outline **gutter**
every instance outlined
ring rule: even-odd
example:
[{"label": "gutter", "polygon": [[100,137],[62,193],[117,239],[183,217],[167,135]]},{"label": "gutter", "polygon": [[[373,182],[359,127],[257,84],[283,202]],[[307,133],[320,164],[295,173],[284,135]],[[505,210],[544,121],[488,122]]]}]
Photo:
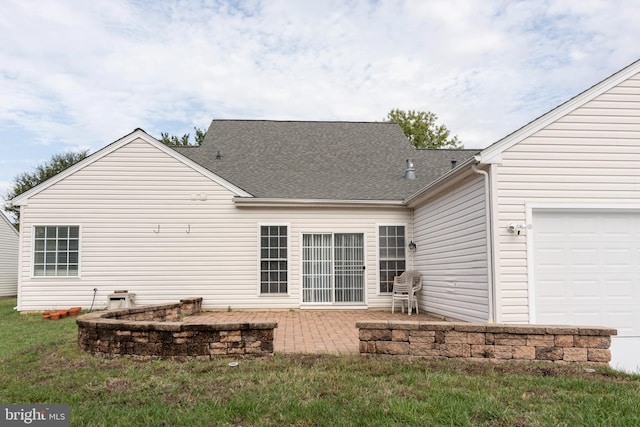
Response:
[{"label": "gutter", "polygon": [[485,217],[486,239],[487,267],[488,306],[488,318],[487,322],[490,324],[495,322],[495,308],[494,285],[494,276],[493,245],[492,221],[493,213],[491,206],[490,188],[489,181],[489,174],[484,170],[478,169],[477,166],[479,163],[479,156],[477,156],[474,163],[471,166],[472,170],[476,173],[483,175],[485,188]]},{"label": "gutter", "polygon": [[305,207],[309,208],[318,207],[328,208],[369,207],[394,208],[406,208],[402,200],[350,200],[328,199],[295,199],[273,198],[235,197],[233,199],[234,204],[239,207]]}]

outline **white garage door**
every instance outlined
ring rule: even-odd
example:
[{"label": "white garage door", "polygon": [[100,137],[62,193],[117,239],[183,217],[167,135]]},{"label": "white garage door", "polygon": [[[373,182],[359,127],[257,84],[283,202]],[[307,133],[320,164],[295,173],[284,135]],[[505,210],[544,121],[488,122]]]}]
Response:
[{"label": "white garage door", "polygon": [[582,211],[533,211],[533,230],[534,302],[535,324],[563,324],[609,326],[618,329],[618,336],[612,339],[612,367],[636,372],[640,366],[640,212]]}]

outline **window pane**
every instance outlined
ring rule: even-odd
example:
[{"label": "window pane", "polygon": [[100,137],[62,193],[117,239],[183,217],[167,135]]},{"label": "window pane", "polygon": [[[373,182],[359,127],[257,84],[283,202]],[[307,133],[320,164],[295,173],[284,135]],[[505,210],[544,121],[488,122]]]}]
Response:
[{"label": "window pane", "polygon": [[380,292],[391,292],[393,287],[393,281],[394,277],[400,275],[405,269],[406,260],[405,259],[405,226],[381,226],[379,230],[379,286]]},{"label": "window pane", "polygon": [[34,276],[77,276],[79,263],[79,227],[75,226],[38,226],[34,228],[35,230],[35,235],[33,259],[34,261]]},{"label": "window pane", "polygon": [[261,293],[287,293],[287,271],[288,267],[287,254],[287,248],[288,242],[286,226],[261,226],[261,236],[260,240],[261,246],[260,250],[261,286],[260,284]]},{"label": "window pane", "polygon": [[34,267],[34,276],[43,276],[44,274],[44,265],[42,265],[36,264]]},{"label": "window pane", "polygon": [[60,227],[58,230],[58,238],[61,239],[66,239],[68,236],[68,232],[70,230],[66,227]]}]

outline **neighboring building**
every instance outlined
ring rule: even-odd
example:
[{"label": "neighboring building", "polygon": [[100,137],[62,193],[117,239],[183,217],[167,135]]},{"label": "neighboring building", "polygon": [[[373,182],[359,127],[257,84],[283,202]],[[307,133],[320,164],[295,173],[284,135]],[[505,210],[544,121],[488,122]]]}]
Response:
[{"label": "neighboring building", "polygon": [[19,236],[17,230],[4,214],[0,212],[0,296],[17,296],[18,272],[18,256]]},{"label": "neighboring building", "polygon": [[[118,288],[136,292],[139,304],[164,302],[191,295],[203,296],[206,308],[389,308],[392,276],[407,268],[419,269],[425,278],[419,305],[432,313],[473,322],[583,324],[610,326],[619,330],[612,347],[614,365],[638,366],[634,356],[640,352],[640,62],[635,63],[483,150],[414,150],[395,124],[214,120],[201,147],[168,148],[139,129],[12,201],[21,207],[21,258],[18,309],[37,310],[53,306],[90,305],[96,287],[98,305],[105,306],[107,294]],[[416,180],[405,177],[405,160],[413,158]],[[55,244],[59,256],[55,263],[46,248]],[[416,243],[416,250],[407,250],[410,240]]]}]

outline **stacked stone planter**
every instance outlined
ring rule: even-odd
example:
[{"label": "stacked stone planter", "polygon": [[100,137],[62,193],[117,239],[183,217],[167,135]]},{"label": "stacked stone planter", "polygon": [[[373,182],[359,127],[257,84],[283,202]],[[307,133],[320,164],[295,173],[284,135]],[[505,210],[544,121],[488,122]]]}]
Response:
[{"label": "stacked stone planter", "polygon": [[447,358],[456,358],[472,360],[516,360],[527,361],[542,360],[560,363],[597,364],[605,364],[611,360],[610,350],[611,336],[618,334],[615,329],[600,327],[577,327],[530,325],[478,324],[455,322],[381,321],[360,321],[355,324],[359,328],[360,354],[375,354],[399,355],[438,359]]},{"label": "stacked stone planter", "polygon": [[185,323],[180,321],[183,315],[190,315],[200,312],[203,298],[182,299],[179,304],[158,305],[89,313],[78,318],[78,344],[81,349],[95,355],[106,357],[131,356],[140,359],[162,358],[173,359],[208,359],[219,356],[250,357],[273,355],[274,330],[278,324],[274,322],[244,323]]}]

